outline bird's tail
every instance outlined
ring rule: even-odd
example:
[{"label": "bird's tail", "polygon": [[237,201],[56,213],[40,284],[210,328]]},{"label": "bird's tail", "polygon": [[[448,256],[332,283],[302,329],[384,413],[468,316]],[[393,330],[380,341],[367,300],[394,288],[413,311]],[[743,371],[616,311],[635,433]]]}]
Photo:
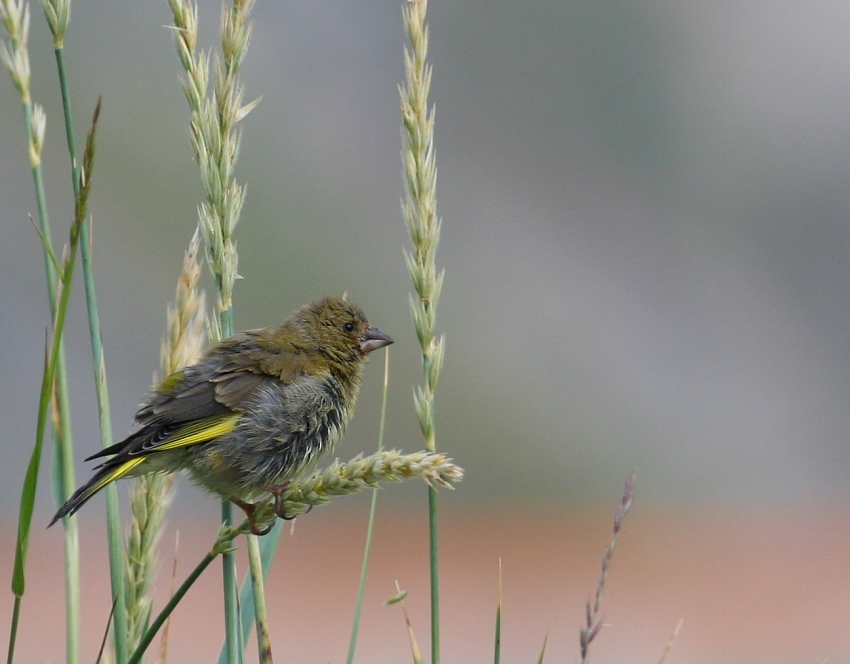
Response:
[{"label": "bird's tail", "polygon": [[145,460],[145,457],[135,457],[114,465],[108,462],[92,477],[90,481],[78,489],[60,508],[49,523],[48,528],[53,525],[60,519],[74,514],[94,495],[110,483],[125,476]]}]

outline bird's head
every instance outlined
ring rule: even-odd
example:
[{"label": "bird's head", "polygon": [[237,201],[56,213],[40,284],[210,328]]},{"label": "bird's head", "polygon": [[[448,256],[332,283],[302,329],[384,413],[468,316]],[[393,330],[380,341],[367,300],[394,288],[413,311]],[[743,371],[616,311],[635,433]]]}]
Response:
[{"label": "bird's head", "polygon": [[328,296],[299,309],[293,316],[300,333],[313,344],[317,350],[331,359],[344,364],[362,364],[369,353],[393,343],[390,337],[378,329],[371,326],[360,308],[349,302],[338,297]]}]

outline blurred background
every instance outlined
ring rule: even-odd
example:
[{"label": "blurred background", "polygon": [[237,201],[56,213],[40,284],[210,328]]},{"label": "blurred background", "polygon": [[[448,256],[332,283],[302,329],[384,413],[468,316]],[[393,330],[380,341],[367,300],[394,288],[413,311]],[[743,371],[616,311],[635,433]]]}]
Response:
[{"label": "blurred background", "polygon": [[[447,271],[437,324],[448,340],[446,361],[437,395],[438,445],[467,470],[458,491],[441,493],[445,662],[490,662],[500,557],[503,564],[505,661],[535,661],[548,630],[548,661],[578,661],[578,634],[626,476],[639,469],[634,511],[623,528],[605,598],[606,627],[593,645],[595,661],[658,662],[678,619],[685,621],[667,662],[850,662],[850,571],[845,563],[850,542],[850,333],[850,5],[832,0],[728,3],[533,0],[445,3],[434,0],[429,7],[442,242],[437,263]],[[241,277],[235,288],[236,329],[275,325],[292,309],[323,294],[347,292],[396,343],[392,348],[387,445],[413,452],[422,446],[411,397],[421,362],[406,300],[411,289],[401,250],[409,242],[398,204],[403,193],[397,85],[403,80],[403,29],[398,1],[257,3],[252,45],[243,71],[247,99],[263,98],[246,120],[237,177],[248,189],[237,237]],[[90,212],[115,437],[124,436],[156,370],[166,314],[203,192],[188,138],[188,116],[166,3],[76,2],[66,48],[80,145],[98,94],[104,99]],[[0,502],[0,571],[10,577],[21,478],[32,447],[48,312],[40,242],[27,217],[36,214],[19,101],[6,73],[0,82]],[[312,511],[283,542],[272,572],[272,639],[281,661],[344,661],[369,498],[361,495]],[[410,482],[381,491],[376,551],[363,626],[362,662],[410,661],[399,608],[380,608],[399,583],[410,590],[409,609],[420,644],[427,650],[427,526],[424,488]],[[43,529],[55,507],[44,482],[32,534],[31,582],[22,615],[21,662],[62,660],[62,537]],[[36,5],[30,42],[34,95],[48,114],[45,174],[56,243],[64,241],[71,218],[71,190],[50,34]],[[219,505],[181,480],[164,547],[162,595],[166,597],[177,530],[181,579],[214,539]],[[66,333],[78,458],[99,449],[90,348],[80,282]],[[220,574],[209,572],[174,618],[171,662],[210,661],[218,651]],[[103,500],[97,498],[80,514],[86,575],[84,661],[94,660],[110,606],[102,522]],[[383,356],[369,366],[358,411],[339,453],[343,459],[376,446]],[[220,6],[203,2],[199,12],[205,49],[216,43]],[[7,626],[13,596],[0,600],[0,621]],[[80,461],[78,482],[90,472]]]}]

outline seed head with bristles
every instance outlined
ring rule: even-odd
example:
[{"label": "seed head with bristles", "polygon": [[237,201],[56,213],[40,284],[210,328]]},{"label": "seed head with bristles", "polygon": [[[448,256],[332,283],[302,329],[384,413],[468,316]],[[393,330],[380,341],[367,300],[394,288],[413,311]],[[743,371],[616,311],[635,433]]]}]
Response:
[{"label": "seed head with bristles", "polygon": [[0,58],[10,74],[23,103],[28,105],[31,101],[30,88],[30,64],[28,52],[28,41],[30,20],[29,7],[23,0],[0,0],[0,19],[8,35],[8,41],[0,41]]},{"label": "seed head with bristles", "polygon": [[436,436],[434,428],[434,394],[443,362],[444,338],[436,335],[436,310],[442,286],[444,273],[436,270],[436,253],[439,243],[441,222],[436,212],[436,164],[433,143],[434,109],[427,106],[431,79],[431,67],[426,64],[428,44],[428,30],[425,20],[427,0],[406,3],[404,10],[404,21],[411,48],[405,48],[406,83],[400,88],[403,144],[402,157],[406,188],[406,196],[402,203],[402,212],[411,238],[412,248],[404,253],[416,295],[411,295],[410,304],[414,325],[423,355],[423,370],[425,385],[414,391],[414,403],[427,449],[434,450]]},{"label": "seed head with bristles", "polygon": [[[454,464],[446,455],[425,451],[407,454],[394,450],[383,450],[368,456],[359,455],[346,463],[337,461],[307,477],[294,481],[281,496],[285,515],[289,518],[305,513],[313,506],[322,505],[334,497],[355,493],[364,488],[375,488],[382,482],[396,482],[413,477],[420,477],[433,487],[453,488],[463,477],[463,469]],[[272,515],[269,507],[260,509],[260,519]]]},{"label": "seed head with bristles", "polygon": [[[132,517],[125,542],[126,557],[125,572],[125,600],[128,624],[128,641],[133,649],[140,641],[150,621],[152,605],[151,588],[157,572],[158,546],[167,510],[173,499],[173,475],[152,474],[139,477],[130,489],[130,502]],[[197,229],[184,256],[183,266],[178,281],[173,305],[169,306],[167,333],[161,346],[161,372],[166,376],[194,362],[200,355],[204,346],[205,310],[203,294],[197,289],[201,268],[199,257],[200,238]]]},{"label": "seed head with bristles", "polygon": [[258,99],[243,105],[243,88],[238,79],[239,68],[248,48],[252,27],[248,19],[254,0],[234,0],[232,8],[223,7],[221,34],[222,53],[214,61],[214,89],[210,95],[208,88],[210,58],[202,51],[197,53],[197,6],[186,0],[170,0],[175,38],[181,63],[186,73],[182,83],[191,112],[190,131],[192,145],[199,165],[206,198],[198,207],[199,226],[207,251],[207,257],[218,286],[218,313],[231,309],[233,283],[238,276],[238,256],[232,236],[241,215],[245,190],[234,178],[234,169],[238,156],[242,133],[236,126],[259,103]]}]

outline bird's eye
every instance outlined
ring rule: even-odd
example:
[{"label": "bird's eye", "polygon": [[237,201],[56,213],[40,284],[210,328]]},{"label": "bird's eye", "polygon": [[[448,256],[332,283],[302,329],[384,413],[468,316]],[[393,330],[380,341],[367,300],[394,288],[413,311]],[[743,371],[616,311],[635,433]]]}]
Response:
[{"label": "bird's eye", "polygon": [[350,333],[354,331],[355,327],[353,323],[349,321],[349,322],[344,323],[343,328],[346,332]]}]

